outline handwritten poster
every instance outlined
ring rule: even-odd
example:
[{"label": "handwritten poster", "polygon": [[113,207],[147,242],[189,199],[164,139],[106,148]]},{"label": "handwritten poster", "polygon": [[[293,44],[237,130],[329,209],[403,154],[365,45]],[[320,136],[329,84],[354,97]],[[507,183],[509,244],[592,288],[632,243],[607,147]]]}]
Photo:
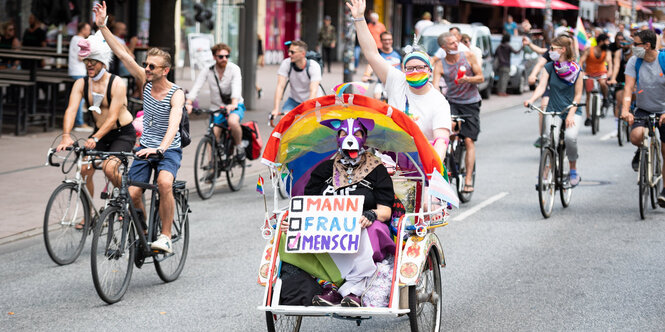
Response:
[{"label": "handwritten poster", "polygon": [[289,228],[286,234],[286,251],[292,253],[354,253],[358,251],[361,229],[359,222],[362,212],[364,196],[352,195],[348,196],[299,196],[291,198],[289,210]]}]

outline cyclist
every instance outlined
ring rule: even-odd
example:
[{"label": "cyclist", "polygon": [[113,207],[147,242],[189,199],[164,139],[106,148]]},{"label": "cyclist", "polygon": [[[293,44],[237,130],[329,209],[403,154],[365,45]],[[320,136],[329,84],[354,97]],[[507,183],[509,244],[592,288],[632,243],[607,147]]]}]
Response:
[{"label": "cyclist", "polygon": [[[613,67],[611,79],[608,82],[608,84],[615,84],[615,100],[619,101],[623,100],[625,80],[625,75],[624,73],[626,64],[632,55],[632,48],[631,50],[632,40],[627,39],[622,33],[617,33],[615,37],[616,50],[613,55]],[[618,118],[621,112],[621,102],[617,102],[615,106],[615,117]]]},{"label": "cyclist", "polygon": [[[127,109],[126,86],[122,80],[118,79],[107,71],[113,55],[111,50],[105,42],[101,34],[95,34],[79,41],[80,50],[77,55],[83,59],[87,76],[76,80],[70,93],[69,103],[64,115],[62,138],[55,151],[61,151],[75,143],[70,136],[80,105],[84,99],[95,121],[95,127],[93,132],[84,143],[85,148],[112,152],[131,151],[136,140],[136,133],[132,124],[133,118],[131,114]],[[104,160],[102,170],[115,186],[119,186],[121,179],[117,169],[119,165],[117,158]],[[95,169],[91,167],[86,167],[81,170],[82,177],[86,178],[86,185],[90,195],[94,194],[93,176]],[[83,227],[81,223],[77,228]]]},{"label": "cyclist", "polygon": [[402,66],[403,72],[396,68],[379,54],[373,39],[363,15],[366,7],[365,0],[352,0],[352,3],[346,2],[351,11],[359,42],[365,57],[377,76],[385,85],[388,96],[388,104],[411,115],[427,139],[431,141],[442,160],[445,156],[446,148],[449,141],[451,126],[450,109],[447,101],[429,82],[432,71],[429,55],[422,51],[411,51],[406,48],[407,53],[402,60]]},{"label": "cyclist", "polygon": [[[448,88],[446,95],[452,114],[459,115],[470,115],[465,120],[465,124],[461,127],[459,135],[463,140],[467,151],[465,157],[466,173],[465,182],[462,192],[469,193],[474,192],[473,181],[473,176],[475,160],[475,142],[480,131],[480,120],[479,116],[481,100],[477,85],[484,81],[483,73],[472,51],[460,52],[458,38],[453,34],[449,32],[441,34],[438,38],[447,55],[436,65],[436,72],[441,73]],[[463,66],[466,70],[462,70]]]},{"label": "cyclist", "polygon": [[[569,160],[570,170],[569,181],[574,188],[582,180],[577,171],[576,163],[578,159],[577,137],[582,120],[581,113],[577,106],[582,96],[583,80],[579,79],[580,69],[579,65],[573,61],[574,57],[573,44],[571,38],[564,36],[558,36],[551,43],[549,55],[553,61],[546,64],[539,83],[531,98],[524,102],[525,107],[533,103],[542,96],[548,85],[551,91],[547,108],[550,111],[562,111],[572,104],[572,108],[561,114],[559,119],[556,119],[558,125],[565,125],[565,134],[566,154]],[[550,124],[546,123],[543,129],[545,135],[549,134]],[[551,118],[546,116],[547,123]]]},{"label": "cyclist", "polygon": [[[383,32],[380,36],[381,46],[378,50],[379,54],[390,64],[397,69],[401,69],[401,62],[402,58],[400,54],[393,47],[393,35],[389,32]],[[379,100],[384,89],[381,81],[376,83],[374,90],[374,98]],[[368,64],[363,75],[362,80],[363,82],[367,82],[371,77],[373,73],[372,67]]]},{"label": "cyclist", "polygon": [[[595,39],[597,44],[583,52],[580,61],[580,67],[585,68],[585,72],[589,79],[585,82],[586,94],[586,102],[589,106],[590,94],[593,89],[593,80],[597,80],[600,86],[603,97],[603,101],[602,108],[608,107],[608,93],[607,78],[612,76],[612,56],[609,50],[609,38],[607,34],[601,33]],[[584,123],[585,126],[591,126],[590,107],[585,107],[586,113],[586,119]]]},{"label": "cyclist", "polygon": [[299,40],[289,42],[288,58],[282,61],[278,70],[278,81],[274,99],[274,107],[271,113],[271,117],[275,117],[279,115],[279,105],[283,95],[285,87],[288,80],[290,87],[289,97],[283,105],[281,109],[283,113],[290,111],[306,100],[315,98],[321,81],[321,69],[319,64],[306,58],[307,44]]},{"label": "cyclist", "polygon": [[[189,113],[191,110],[192,101],[196,99],[203,85],[207,83],[210,89],[210,104],[213,109],[225,109],[224,113],[228,113],[228,121],[226,114],[216,114],[213,120],[215,124],[222,125],[228,122],[228,126],[236,144],[236,158],[242,161],[245,157],[244,149],[242,146],[242,131],[240,122],[243,118],[246,109],[243,102],[242,91],[242,77],[240,67],[229,61],[231,49],[228,45],[221,43],[213,46],[211,50],[216,63],[207,70],[201,71],[198,76],[191,91],[187,95],[186,105]],[[221,134],[221,128],[214,126],[213,131],[219,141]]]},{"label": "cyclist", "polygon": [[[171,57],[169,53],[157,48],[148,49],[146,61],[143,68],[136,63],[134,59],[114,37],[106,25],[107,15],[105,2],[94,5],[95,22],[104,36],[108,44],[115,54],[122,62],[143,89],[144,110],[143,125],[144,129],[136,156],[144,158],[156,154],[161,154],[164,158],[156,163],[157,181],[160,198],[159,215],[162,223],[161,234],[151,245],[152,249],[161,250],[172,253],[171,234],[175,204],[172,187],[182,158],[181,140],[179,128],[185,101],[184,91],[165,77],[171,69]],[[137,158],[133,162],[128,173],[130,180],[140,182],[149,182],[152,170],[149,161]],[[144,208],[141,198],[143,189],[132,185],[129,190],[135,207],[145,215]]]},{"label": "cyclist", "polygon": [[[665,113],[661,113],[665,110],[665,99],[661,96],[665,96],[665,79],[658,59],[658,52],[655,48],[657,38],[654,32],[650,30],[641,30],[634,35],[634,45],[632,51],[634,56],[629,59],[625,68],[625,84],[624,91],[632,91],[636,86],[636,62],[638,58],[643,59],[639,72],[638,92],[635,97],[636,103],[636,109],[634,115],[629,112],[632,97],[624,94],[622,101],[622,107],[621,118],[627,121],[631,126],[630,140],[633,145],[641,147],[644,133],[647,125],[646,121],[635,120],[634,116],[643,117],[655,113],[660,113],[658,121],[658,128],[661,142],[665,142]],[[639,148],[632,161],[633,170],[638,171],[639,155]],[[665,208],[665,187],[658,197],[658,202],[660,206]],[[661,153],[665,159],[665,143],[661,147]]]}]

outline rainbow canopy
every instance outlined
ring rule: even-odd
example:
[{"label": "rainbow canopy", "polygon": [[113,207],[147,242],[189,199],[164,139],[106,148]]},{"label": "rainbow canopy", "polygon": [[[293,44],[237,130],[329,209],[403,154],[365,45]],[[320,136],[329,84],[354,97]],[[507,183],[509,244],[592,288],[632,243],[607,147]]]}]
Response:
[{"label": "rainbow canopy", "polygon": [[[368,118],[375,120],[375,128],[369,132],[366,145],[385,152],[405,153],[411,156],[427,175],[435,171],[444,174],[444,168],[440,158],[417,125],[408,115],[380,101],[360,95],[344,94],[340,97],[329,95],[310,100],[304,102],[284,116],[272,132],[265,146],[262,162],[268,166],[285,165],[292,174],[293,184],[293,195],[301,194],[312,170],[321,162],[330,158],[337,150],[336,133],[331,129],[319,124],[320,121],[329,119]],[[405,164],[398,160],[398,166]]]}]

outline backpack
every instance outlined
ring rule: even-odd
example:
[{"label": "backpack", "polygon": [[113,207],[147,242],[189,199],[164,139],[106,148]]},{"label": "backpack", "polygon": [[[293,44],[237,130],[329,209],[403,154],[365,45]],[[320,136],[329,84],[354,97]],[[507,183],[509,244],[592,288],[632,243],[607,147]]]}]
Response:
[{"label": "backpack", "polygon": [[[190,128],[189,121],[188,113],[184,104],[182,110],[182,115],[181,120],[179,126],[179,130],[181,142],[181,148],[188,146],[191,142]],[[182,90],[182,88],[178,88],[178,90]],[[184,89],[183,92],[184,94]]]},{"label": "backpack", "polygon": [[321,70],[323,73],[324,65],[322,58],[322,55],[315,51],[311,51],[311,50],[306,52],[306,57],[308,60],[312,60],[317,62],[320,66]]},{"label": "backpack", "polygon": [[[660,50],[658,53],[658,58],[657,58],[660,65],[662,71],[661,75],[662,77],[662,73],[665,73],[665,50]],[[639,71],[644,59],[642,58],[637,58],[635,63],[636,77],[636,86],[639,87]]]},{"label": "backpack", "polygon": [[255,121],[252,121],[241,124],[242,132],[242,144],[245,149],[245,153],[247,158],[251,160],[258,159],[261,153],[262,147],[262,141],[257,123]]}]

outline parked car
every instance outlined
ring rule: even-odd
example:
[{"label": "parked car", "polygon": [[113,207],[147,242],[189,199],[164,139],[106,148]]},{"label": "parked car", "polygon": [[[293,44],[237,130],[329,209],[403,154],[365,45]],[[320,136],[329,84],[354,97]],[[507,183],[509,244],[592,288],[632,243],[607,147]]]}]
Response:
[{"label": "parked car", "polygon": [[454,24],[433,24],[422,31],[420,39],[418,43],[423,46],[430,56],[434,55],[439,48],[437,39],[443,32],[448,32],[451,27],[458,27],[462,34],[468,34],[471,38],[471,44],[476,46],[482,50],[482,67],[483,75],[485,79],[483,83],[477,85],[483,99],[489,98],[492,89],[494,74],[492,66],[493,60],[493,54],[491,50],[490,39],[491,34],[489,28],[480,24]]},{"label": "parked car", "polygon": [[[527,47],[517,53],[512,53],[511,55],[510,78],[508,82],[507,90],[513,93],[520,94],[528,89],[529,89],[528,80],[529,75],[536,63],[539,55]],[[502,35],[498,34],[493,34],[491,37],[491,51],[492,55],[495,55],[496,50],[501,43]],[[515,50],[522,48],[522,37],[518,36],[511,36],[510,45]],[[494,76],[495,81],[498,81],[498,76]]]}]

